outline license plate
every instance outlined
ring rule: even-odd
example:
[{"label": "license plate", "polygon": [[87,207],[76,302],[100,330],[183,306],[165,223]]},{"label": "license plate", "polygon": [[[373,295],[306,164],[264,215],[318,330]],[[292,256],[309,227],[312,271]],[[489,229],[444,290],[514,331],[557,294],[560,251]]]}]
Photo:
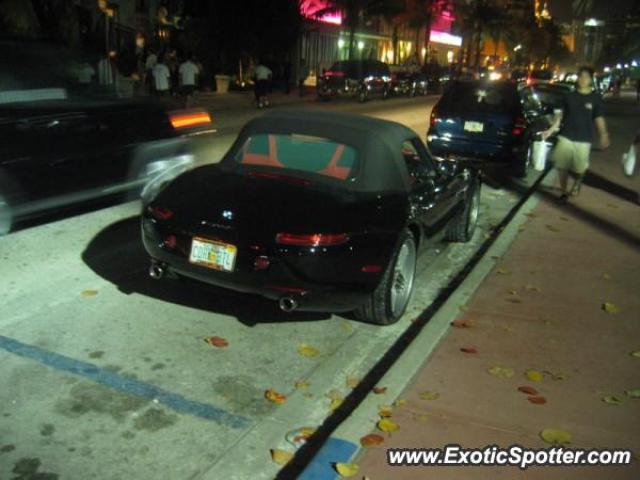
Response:
[{"label": "license plate", "polygon": [[237,253],[237,249],[234,245],[193,237],[189,260],[192,263],[218,270],[229,272],[233,271]]},{"label": "license plate", "polygon": [[465,121],[464,125],[464,129],[465,131],[474,132],[483,132],[483,130],[484,126],[482,122],[469,121]]}]

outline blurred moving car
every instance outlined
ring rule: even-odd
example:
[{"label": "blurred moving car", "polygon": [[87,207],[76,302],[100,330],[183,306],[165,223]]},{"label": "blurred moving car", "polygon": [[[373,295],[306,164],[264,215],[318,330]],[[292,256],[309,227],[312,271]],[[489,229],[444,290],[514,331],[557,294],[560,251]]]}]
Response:
[{"label": "blurred moving car", "polygon": [[221,163],[197,168],[178,177],[161,191],[143,212],[142,233],[144,246],[151,258],[150,277],[155,278],[176,274],[237,291],[258,294],[277,301],[281,310],[355,311],[359,318],[378,324],[388,324],[398,320],[406,308],[413,289],[418,251],[432,240],[445,235],[449,240],[464,242],[472,238],[479,214],[480,184],[478,173],[462,164],[434,159],[413,131],[397,123],[356,115],[304,110],[272,112],[249,122]]},{"label": "blurred moving car", "polygon": [[526,81],[527,85],[531,85],[539,83],[549,83],[553,78],[553,72],[549,70],[532,70],[528,75]]},{"label": "blurred moving car", "polygon": [[542,106],[533,94],[530,88],[518,88],[517,84],[510,81],[456,81],[445,93],[432,109],[426,143],[435,155],[468,157],[478,160],[484,165],[496,164],[508,167],[515,176],[525,176],[530,165],[532,153],[532,144],[535,134],[549,127],[549,119],[543,115]]},{"label": "blurred moving car", "polygon": [[1,40],[0,57],[4,60],[0,69],[0,201],[0,233],[7,233],[15,222],[100,197],[131,191],[141,191],[151,195],[155,181],[163,182],[192,166],[195,160],[188,136],[211,131],[211,121],[207,112],[198,110],[168,112],[164,106],[152,101],[117,98],[114,90],[91,81],[92,65],[76,62],[66,50],[41,42]]},{"label": "blurred moving car", "polygon": [[334,63],[330,69],[323,72],[318,79],[317,92],[319,99],[326,101],[334,97],[343,96],[356,97],[361,103],[376,95],[385,99],[391,94],[391,73],[388,65],[382,62],[374,60],[348,60]]}]

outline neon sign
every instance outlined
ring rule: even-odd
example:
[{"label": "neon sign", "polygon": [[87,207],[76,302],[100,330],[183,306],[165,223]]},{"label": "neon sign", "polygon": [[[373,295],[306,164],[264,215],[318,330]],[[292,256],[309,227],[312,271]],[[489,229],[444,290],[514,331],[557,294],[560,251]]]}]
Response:
[{"label": "neon sign", "polygon": [[325,23],[329,23],[338,25],[342,25],[342,14],[338,12],[326,13],[319,15],[317,13],[330,7],[329,2],[325,0],[302,0],[300,3],[300,12],[303,17]]},{"label": "neon sign", "polygon": [[438,43],[447,45],[458,46],[458,47],[462,45],[462,37],[453,35],[448,33],[436,30],[431,30],[430,35],[430,41],[434,43]]}]

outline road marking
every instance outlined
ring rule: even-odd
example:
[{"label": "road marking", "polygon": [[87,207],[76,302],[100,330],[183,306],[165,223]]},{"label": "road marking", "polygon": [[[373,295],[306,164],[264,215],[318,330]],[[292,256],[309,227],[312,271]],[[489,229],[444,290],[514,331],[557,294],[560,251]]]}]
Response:
[{"label": "road marking", "polygon": [[57,370],[63,371],[86,378],[92,381],[124,393],[154,400],[179,413],[186,414],[213,421],[224,426],[236,429],[242,429],[247,427],[253,422],[248,418],[233,414],[212,405],[190,400],[179,394],[171,392],[147,383],[120,375],[111,371],[103,369],[95,365],[52,352],[0,335],[0,348],[15,355],[34,360]]},{"label": "road marking", "polygon": [[347,463],[358,449],[357,445],[349,441],[333,437],[330,437],[321,448],[298,478],[298,480],[335,480],[341,478],[334,468],[335,463]]}]

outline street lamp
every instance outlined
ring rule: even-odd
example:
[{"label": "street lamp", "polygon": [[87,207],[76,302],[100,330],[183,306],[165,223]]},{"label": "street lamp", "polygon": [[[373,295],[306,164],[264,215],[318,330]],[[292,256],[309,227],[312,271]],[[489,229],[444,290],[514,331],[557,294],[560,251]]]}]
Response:
[{"label": "street lamp", "polygon": [[345,43],[344,39],[340,38],[338,41],[338,46],[341,50],[344,47]]},{"label": "street lamp", "polygon": [[358,50],[362,50],[364,47],[364,42],[362,41],[358,41],[358,42],[357,46]]},{"label": "street lamp", "polygon": [[522,45],[520,44],[518,44],[513,50],[516,52],[522,49]]}]

